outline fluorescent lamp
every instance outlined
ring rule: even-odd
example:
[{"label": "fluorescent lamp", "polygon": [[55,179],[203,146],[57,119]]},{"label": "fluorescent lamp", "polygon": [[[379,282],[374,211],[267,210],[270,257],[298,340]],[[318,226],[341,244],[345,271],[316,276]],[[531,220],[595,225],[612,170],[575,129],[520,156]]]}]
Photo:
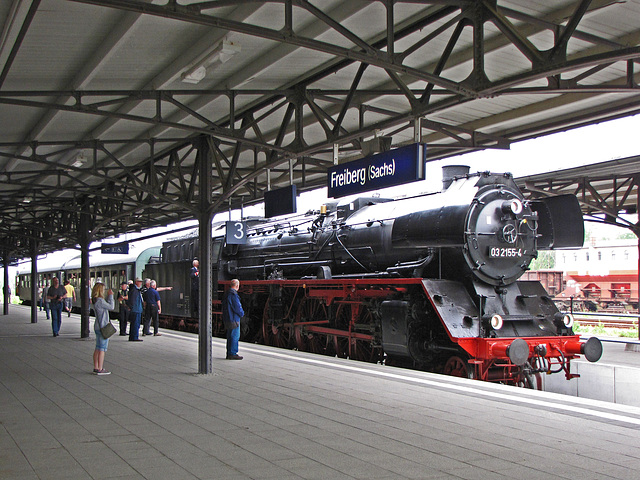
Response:
[{"label": "fluorescent lamp", "polygon": [[206,69],[203,65],[194,69],[190,69],[189,71],[182,73],[181,80],[186,83],[196,84],[203,80],[206,75]]},{"label": "fluorescent lamp", "polygon": [[216,62],[225,63],[229,60],[236,54],[241,51],[241,46],[239,43],[230,41],[225,39],[220,43],[206,52],[188,69],[181,74],[181,81],[187,83],[196,84],[205,78],[206,74],[207,68]]}]

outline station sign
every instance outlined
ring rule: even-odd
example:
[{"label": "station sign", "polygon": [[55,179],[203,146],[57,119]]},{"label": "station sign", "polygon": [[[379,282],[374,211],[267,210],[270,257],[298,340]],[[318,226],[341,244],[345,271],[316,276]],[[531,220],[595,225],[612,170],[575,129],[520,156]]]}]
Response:
[{"label": "station sign", "polygon": [[335,198],[390,187],[425,179],[426,145],[420,143],[416,143],[388,151],[372,155],[350,162],[332,167],[328,169],[327,179],[328,197]]},{"label": "station sign", "polygon": [[246,244],[247,239],[246,234],[246,223],[241,221],[226,221],[226,243],[229,245],[240,244],[238,245]]},{"label": "station sign", "polygon": [[265,217],[269,218],[287,214],[296,213],[297,209],[296,199],[297,197],[297,192],[295,184],[278,189],[264,192],[265,213]]},{"label": "station sign", "polygon": [[118,244],[101,244],[101,253],[106,254],[129,254],[129,243],[120,243]]}]

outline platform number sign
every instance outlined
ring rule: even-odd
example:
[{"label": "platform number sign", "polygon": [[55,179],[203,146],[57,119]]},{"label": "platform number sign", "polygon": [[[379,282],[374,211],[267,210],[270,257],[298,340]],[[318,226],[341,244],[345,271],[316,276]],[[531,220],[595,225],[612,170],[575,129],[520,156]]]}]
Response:
[{"label": "platform number sign", "polygon": [[226,221],[226,244],[246,244],[246,226],[245,222],[239,221]]},{"label": "platform number sign", "polygon": [[101,253],[106,254],[129,254],[129,243],[123,243],[121,244],[101,244]]}]

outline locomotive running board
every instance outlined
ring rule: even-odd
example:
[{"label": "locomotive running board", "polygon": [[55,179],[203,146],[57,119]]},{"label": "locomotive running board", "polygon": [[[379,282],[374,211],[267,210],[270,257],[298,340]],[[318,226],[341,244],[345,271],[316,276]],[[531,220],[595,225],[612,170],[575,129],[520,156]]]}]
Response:
[{"label": "locomotive running board", "polygon": [[464,286],[459,282],[448,280],[439,280],[423,279],[422,284],[425,292],[436,312],[446,327],[448,335],[454,341],[458,338],[480,337],[480,322],[478,316],[478,310]]}]

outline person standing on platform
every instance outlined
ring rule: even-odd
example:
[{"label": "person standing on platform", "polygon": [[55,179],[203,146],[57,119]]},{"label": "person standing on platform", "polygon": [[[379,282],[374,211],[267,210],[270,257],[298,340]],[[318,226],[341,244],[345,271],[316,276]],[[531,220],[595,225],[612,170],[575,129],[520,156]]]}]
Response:
[{"label": "person standing on platform", "polygon": [[57,277],[53,277],[52,281],[52,285],[47,292],[47,297],[50,302],[51,315],[53,335],[55,337],[59,336],[59,332],[61,327],[61,317],[64,300],[67,294],[65,288],[59,284],[59,280]]},{"label": "person standing on platform", "polygon": [[238,294],[238,290],[240,284],[238,279],[232,279],[229,288],[225,293],[223,300],[223,322],[226,329],[227,336],[226,359],[231,360],[243,360],[242,356],[238,355],[238,344],[240,336],[240,323],[244,313]]},{"label": "person standing on platform", "polygon": [[127,323],[130,312],[130,309],[127,302],[128,298],[128,286],[127,282],[121,282],[117,297],[117,301],[119,304],[119,336],[126,336]]},{"label": "person standing on platform", "polygon": [[148,303],[146,301],[146,292],[150,289],[151,279],[146,277],[143,282],[143,286],[140,290],[144,303],[144,307],[142,316],[141,320],[142,330],[143,330],[142,335],[145,336],[148,329],[148,325],[150,321],[151,317],[151,312],[150,312]]},{"label": "person standing on platform", "polygon": [[[154,312],[157,318],[158,312],[154,311],[157,306],[156,302],[150,303],[147,299],[147,292],[153,288],[157,292],[168,290],[172,290],[173,287],[163,287],[151,286],[157,282],[148,278],[144,279],[144,285],[141,289],[141,291],[145,304],[142,323],[143,327],[143,336],[150,335],[150,325],[153,318]],[[156,296],[152,294],[152,296]],[[158,300],[159,302],[159,295]]]},{"label": "person standing on platform", "polygon": [[39,311],[42,311],[43,309],[43,301],[44,303],[43,296],[43,292],[44,288],[40,286],[38,286],[38,291],[37,296],[38,294],[38,299]]},{"label": "person standing on platform", "polygon": [[160,336],[159,330],[159,315],[161,312],[161,300],[157,288],[157,284],[155,280],[151,280],[149,289],[145,293],[145,300],[148,311],[149,309],[150,316],[149,321],[145,320],[145,324],[143,328],[143,335],[150,335],[150,323],[153,319],[154,332],[153,336]]},{"label": "person standing on platform", "polygon": [[199,304],[199,260],[193,260],[192,267],[190,272],[191,284],[191,295],[192,309],[196,318],[198,316]]},{"label": "person standing on platform", "polygon": [[139,338],[139,332],[142,315],[144,311],[144,303],[141,291],[143,281],[141,278],[137,277],[134,284],[130,286],[128,293],[128,302],[130,309],[129,341],[144,341]]},{"label": "person standing on platform", "polygon": [[73,304],[76,300],[76,296],[74,287],[70,284],[69,280],[65,280],[64,287],[67,293],[65,300],[65,309],[68,313],[68,317],[70,317]]},{"label": "person standing on platform", "polygon": [[50,318],[50,301],[48,297],[48,294],[49,286],[48,282],[45,282],[45,284],[42,289],[43,293],[43,302],[47,320],[51,319]]},{"label": "person standing on platform", "polygon": [[105,284],[99,282],[94,285],[91,293],[91,297],[95,313],[94,331],[96,335],[96,347],[94,351],[93,358],[94,367],[93,372],[97,375],[108,375],[111,373],[104,369],[104,359],[108,346],[109,338],[105,339],[102,335],[101,328],[107,325],[109,321],[109,311],[114,310],[115,306],[113,295],[113,290],[108,289],[106,301],[104,295]]}]

